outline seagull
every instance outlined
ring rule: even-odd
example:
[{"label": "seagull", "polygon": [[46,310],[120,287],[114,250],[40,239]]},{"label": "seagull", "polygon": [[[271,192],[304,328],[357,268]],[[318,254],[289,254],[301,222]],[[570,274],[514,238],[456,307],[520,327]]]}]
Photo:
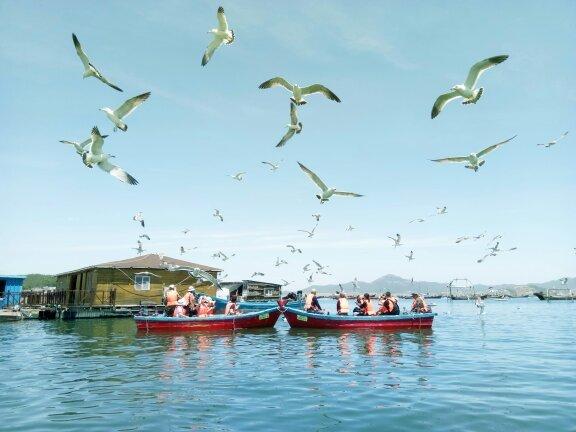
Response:
[{"label": "seagull", "polygon": [[142,212],[137,212],[133,217],[132,219],[139,222],[143,228],[145,227],[145,223]]},{"label": "seagull", "polygon": [[409,255],[406,255],[406,259],[407,257],[409,262],[413,260],[414,260],[413,254],[413,250],[412,252],[411,250]]},{"label": "seagull", "polygon": [[270,171],[274,172],[281,166],[277,163],[274,163],[266,161],[264,161],[260,163],[270,166]]},{"label": "seagull", "polygon": [[480,167],[485,164],[485,160],[481,158],[496,149],[500,146],[510,141],[516,137],[516,135],[506,140],[490,146],[484,149],[477,153],[472,153],[468,156],[454,157],[450,157],[439,159],[431,160],[435,162],[446,163],[466,163],[465,168],[471,169],[477,172]]},{"label": "seagull", "polygon": [[350,225],[348,225],[346,229],[347,233],[348,232],[355,230],[355,227],[354,227]]},{"label": "seagull", "polygon": [[303,105],[307,103],[303,98],[303,96],[316,93],[320,93],[329,99],[338,102],[342,101],[330,90],[326,87],[320,84],[314,84],[307,87],[300,87],[296,84],[292,84],[281,77],[276,77],[260,84],[259,89],[266,89],[278,86],[282,86],[293,94],[290,99],[297,105]]},{"label": "seagull", "polygon": [[359,287],[359,282],[356,276],[352,282],[352,284],[355,290],[357,290]]},{"label": "seagull", "polygon": [[320,201],[321,204],[328,201],[334,195],[347,196],[358,197],[362,197],[362,195],[356,193],[350,192],[339,191],[334,188],[329,188],[316,174],[299,162],[298,163],[301,169],[321,190],[323,194],[317,194],[316,196]]},{"label": "seagull", "polygon": [[229,256],[220,251],[218,253],[219,256],[224,262],[235,256],[236,254],[234,253]]},{"label": "seagull", "polygon": [[470,239],[470,237],[466,236],[461,236],[456,239],[455,243],[460,243],[462,242]]},{"label": "seagull", "polygon": [[303,268],[302,271],[303,269],[303,273],[307,272],[308,270],[309,272],[310,264],[306,264]]},{"label": "seagull", "polygon": [[493,237],[490,242],[491,243],[497,240],[502,238],[504,236],[500,235],[497,235]]},{"label": "seagull", "polygon": [[189,229],[185,228],[187,229],[182,230],[182,233],[185,235],[189,233],[190,231],[190,229]]},{"label": "seagull", "polygon": [[436,214],[438,215],[442,215],[447,213],[447,206],[442,206],[444,207],[436,207]]},{"label": "seagull", "polygon": [[290,248],[290,252],[293,253],[302,253],[302,250],[292,245],[286,245],[286,247]]},{"label": "seagull", "polygon": [[79,41],[75,34],[73,32],[72,36],[74,45],[78,56],[81,60],[83,64],[85,70],[84,71],[83,78],[94,77],[98,79],[112,88],[118,91],[122,92],[123,90],[106,79],[101,73],[90,61],[86,54],[85,54]]},{"label": "seagull", "polygon": [[287,261],[279,259],[279,257],[278,256],[274,265],[276,266],[274,267],[278,267],[284,264],[288,264]]},{"label": "seagull", "polygon": [[[83,154],[87,152],[92,141],[92,137],[90,135],[90,137],[80,143],[75,141],[61,140],[59,141],[62,143],[72,145],[75,149],[78,155],[82,156]],[[104,139],[108,137],[108,135],[101,135],[102,139]]]},{"label": "seagull", "polygon": [[470,70],[464,84],[456,85],[452,87],[450,92],[440,95],[435,102],[431,114],[431,119],[435,118],[442,110],[447,103],[459,97],[465,98],[463,104],[475,104],[480,98],[483,92],[483,88],[475,89],[479,77],[484,71],[506,60],[510,56],[506,55],[499,55],[482,60],[473,65]]},{"label": "seagull", "polygon": [[491,252],[491,254],[495,254],[501,251],[499,248],[499,243],[501,242],[495,242],[497,243],[493,246],[488,248]]},{"label": "seagull", "polygon": [[100,108],[100,111],[104,112],[109,120],[114,124],[114,131],[119,129],[125,132],[129,127],[124,123],[123,119],[128,116],[141,104],[148,99],[151,93],[147,92],[131,98],[125,101],[121,106],[114,110],[108,107]]},{"label": "seagull", "polygon": [[149,236],[146,234],[143,234],[139,235],[139,238],[144,238],[150,241],[151,240]]},{"label": "seagull", "polygon": [[536,145],[541,146],[545,146],[543,147],[548,148],[556,144],[557,144],[557,142],[563,139],[569,132],[570,131],[566,131],[558,138],[547,143],[540,143]]},{"label": "seagull", "polygon": [[233,30],[229,29],[226,17],[224,13],[224,8],[220,6],[217,11],[218,27],[217,29],[211,29],[208,33],[213,33],[213,40],[208,46],[203,56],[201,64],[204,66],[209,62],[216,49],[220,47],[223,43],[227,45],[234,43],[235,37]]},{"label": "seagull", "polygon": [[254,272],[251,276],[251,278],[258,276],[263,277],[265,274],[261,272]]},{"label": "seagull", "polygon": [[158,278],[162,277],[160,276],[148,271],[140,271],[142,272],[137,272],[133,274],[136,275],[144,275],[153,276],[157,278]]},{"label": "seagull", "polygon": [[238,181],[242,181],[243,180],[243,176],[247,173],[245,172],[239,172],[235,174],[229,176]]},{"label": "seagull", "polygon": [[139,239],[138,241],[138,247],[132,249],[136,250],[138,255],[141,255],[145,250],[144,251],[142,243]]},{"label": "seagull", "polygon": [[281,147],[285,145],[288,140],[292,138],[294,134],[300,134],[303,126],[301,122],[299,122],[296,106],[292,101],[290,107],[290,112],[291,124],[286,125],[288,129],[286,133],[280,141],[275,147]]},{"label": "seagull", "polygon": [[477,260],[477,263],[482,263],[487,257],[492,256],[494,255],[491,254],[487,254],[485,255],[481,258]]},{"label": "seagull", "polygon": [[325,268],[329,267],[328,266],[324,266],[322,265],[318,262],[314,260],[312,260],[315,265],[316,265],[317,269],[317,273],[323,272]]},{"label": "seagull", "polygon": [[307,238],[312,238],[314,236],[316,227],[319,225],[317,223],[311,231],[303,230],[298,230],[296,231],[307,233]]},{"label": "seagull", "polygon": [[313,274],[311,273],[308,278],[307,281],[308,279],[308,283],[310,283],[314,282],[313,278]]},{"label": "seagull", "polygon": [[568,278],[566,277],[562,278],[558,281],[560,281],[562,285],[566,285],[568,281]]},{"label": "seagull", "polygon": [[410,223],[416,222],[420,223],[425,222],[425,219],[419,218],[415,219],[414,219],[409,222]]},{"label": "seagull", "polygon": [[180,248],[180,253],[181,255],[186,253],[186,249],[182,246]]},{"label": "seagull", "polygon": [[102,153],[102,147],[104,143],[103,139],[96,125],[92,130],[91,141],[87,152],[83,153],[82,158],[84,164],[91,167],[92,165],[97,164],[99,168],[120,180],[131,185],[137,185],[138,181],[133,177],[121,168],[110,163],[109,159],[116,156]]},{"label": "seagull", "polygon": [[220,285],[217,279],[211,274],[201,269],[196,267],[192,268],[191,267],[181,266],[163,262],[165,268],[170,271],[185,271],[198,280],[204,280],[209,282],[213,285],[218,289],[221,289]]},{"label": "seagull", "polygon": [[224,220],[222,215],[219,209],[215,209],[213,215],[214,217],[219,218],[222,223],[223,221]]},{"label": "seagull", "polygon": [[473,240],[476,241],[482,238],[486,235],[486,232],[480,234],[479,235],[473,236]]},{"label": "seagull", "polygon": [[321,214],[312,214],[312,218],[313,217],[315,218],[318,223],[321,217]]},{"label": "seagull", "polygon": [[281,279],[282,283],[282,286],[287,286],[294,282],[295,281],[290,281],[290,282],[284,279]]},{"label": "seagull", "polygon": [[395,238],[390,236],[388,236],[388,238],[394,241],[394,247],[397,247],[401,245],[401,235],[397,233]]}]

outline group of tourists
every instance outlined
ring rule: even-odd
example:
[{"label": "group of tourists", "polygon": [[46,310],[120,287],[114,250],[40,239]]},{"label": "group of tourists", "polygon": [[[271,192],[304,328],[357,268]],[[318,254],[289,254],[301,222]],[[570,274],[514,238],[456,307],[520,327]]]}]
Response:
[{"label": "group of tourists", "polygon": [[[352,315],[363,316],[388,315],[400,315],[400,310],[398,300],[389,291],[379,297],[377,309],[373,304],[370,295],[367,293],[357,296],[354,309],[352,311]],[[308,312],[319,313],[325,313],[318,300],[316,289],[312,289],[310,293],[306,295],[304,310]],[[412,293],[412,303],[410,312],[415,313],[424,313],[431,312],[430,308],[426,303],[423,297],[417,293]],[[344,292],[340,292],[337,300],[336,309],[338,315],[349,315],[350,310],[347,296]]]},{"label": "group of tourists", "polygon": [[[170,285],[167,290],[164,298],[165,308],[165,315],[169,317],[206,317],[214,314],[215,306],[215,301],[209,296],[205,295],[197,296],[196,291],[194,286],[189,286],[185,295],[181,297],[176,289],[175,285]],[[234,315],[240,313],[237,303],[237,299],[236,295],[231,295],[225,309],[225,315]]]}]

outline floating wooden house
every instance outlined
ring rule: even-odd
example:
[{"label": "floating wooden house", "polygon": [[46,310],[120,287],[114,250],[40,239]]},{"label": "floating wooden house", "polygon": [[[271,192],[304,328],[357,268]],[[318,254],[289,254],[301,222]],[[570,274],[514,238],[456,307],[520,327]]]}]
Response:
[{"label": "floating wooden house", "polygon": [[0,309],[16,305],[20,302],[22,288],[25,276],[18,276],[0,275]]},{"label": "floating wooden house", "polygon": [[244,280],[240,282],[227,282],[221,283],[222,288],[229,289],[230,294],[234,294],[244,301],[256,301],[275,300],[280,299],[282,286],[278,284],[249,280]]},{"label": "floating wooden house", "polygon": [[130,312],[144,306],[161,306],[164,294],[168,286],[173,284],[181,295],[185,294],[188,286],[197,285],[199,291],[212,296],[216,295],[216,289],[213,285],[202,284],[186,271],[170,271],[166,269],[166,264],[202,269],[216,277],[221,270],[213,267],[194,263],[155,254],[148,254],[133,258],[99,264],[57,274],[56,291],[51,294],[55,299],[51,300],[62,308],[66,308],[75,312],[75,317],[97,317],[104,316],[109,312],[113,317],[120,310]]}]

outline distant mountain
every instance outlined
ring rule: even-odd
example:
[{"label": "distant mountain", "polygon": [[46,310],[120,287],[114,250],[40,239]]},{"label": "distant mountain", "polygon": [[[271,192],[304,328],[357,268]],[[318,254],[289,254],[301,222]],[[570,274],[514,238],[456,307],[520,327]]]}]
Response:
[{"label": "distant mountain", "polygon": [[[437,282],[419,281],[412,281],[392,274],[388,274],[377,279],[371,282],[359,281],[357,290],[351,281],[347,282],[341,284],[341,289],[339,284],[317,285],[312,285],[308,289],[316,288],[319,295],[332,295],[342,289],[348,294],[363,293],[367,292],[373,294],[381,293],[389,291],[395,294],[408,294],[412,292],[417,292],[427,294],[435,294],[448,293],[448,282],[441,283]],[[493,292],[516,296],[528,295],[542,290],[557,288],[566,288],[576,291],[576,278],[569,278],[566,285],[562,285],[560,280],[556,280],[538,284],[537,283],[525,284],[504,284],[491,286],[480,284],[474,286],[475,293],[484,293]],[[453,292],[457,292],[458,288],[453,288]]]}]

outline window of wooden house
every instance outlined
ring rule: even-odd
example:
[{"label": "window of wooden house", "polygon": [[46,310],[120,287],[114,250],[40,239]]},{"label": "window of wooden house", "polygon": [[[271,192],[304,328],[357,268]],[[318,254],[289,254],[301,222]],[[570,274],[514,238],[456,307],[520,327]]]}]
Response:
[{"label": "window of wooden house", "polygon": [[136,275],[135,278],[134,283],[134,287],[136,291],[149,291],[150,289],[150,276],[146,275]]},{"label": "window of wooden house", "polygon": [[264,293],[265,297],[274,297],[276,294],[274,289],[268,288],[264,290]]}]

